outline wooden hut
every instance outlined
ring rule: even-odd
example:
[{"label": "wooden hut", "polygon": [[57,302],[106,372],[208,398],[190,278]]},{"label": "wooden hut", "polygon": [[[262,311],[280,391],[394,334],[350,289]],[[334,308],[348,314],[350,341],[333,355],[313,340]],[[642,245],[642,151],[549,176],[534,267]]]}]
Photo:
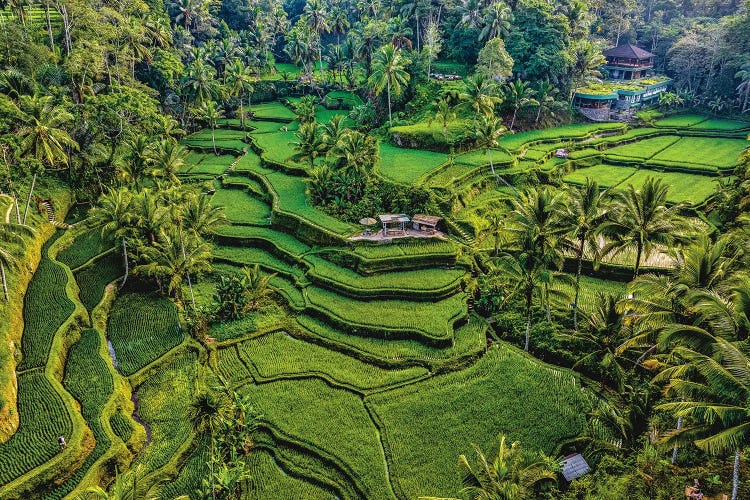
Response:
[{"label": "wooden hut", "polygon": [[382,225],[383,236],[396,235],[404,235],[406,232],[406,226],[410,221],[409,217],[404,214],[383,214],[378,216],[379,219]]},{"label": "wooden hut", "polygon": [[427,232],[431,234],[435,232],[438,224],[443,218],[435,216],[420,214],[415,214],[411,220],[413,229],[417,231],[422,231]]}]

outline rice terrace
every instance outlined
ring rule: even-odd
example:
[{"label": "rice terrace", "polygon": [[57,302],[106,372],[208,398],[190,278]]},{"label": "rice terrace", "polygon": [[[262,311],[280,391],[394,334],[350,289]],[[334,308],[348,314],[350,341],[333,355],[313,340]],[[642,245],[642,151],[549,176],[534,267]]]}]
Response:
[{"label": "rice terrace", "polygon": [[750,3],[692,2],[463,1],[199,0],[124,2],[61,1],[0,3],[0,500],[11,499],[493,499],[750,499],[750,86]]}]

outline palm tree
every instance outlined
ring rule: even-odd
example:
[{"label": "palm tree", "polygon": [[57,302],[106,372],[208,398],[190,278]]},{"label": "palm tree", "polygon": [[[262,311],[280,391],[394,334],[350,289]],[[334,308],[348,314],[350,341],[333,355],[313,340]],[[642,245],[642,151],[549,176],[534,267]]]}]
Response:
[{"label": "palm tree", "polygon": [[321,77],[323,73],[322,58],[322,45],[321,41],[322,33],[330,31],[328,15],[326,7],[321,0],[308,0],[303,11],[310,29],[316,34],[316,39],[317,43]]},{"label": "palm tree", "polygon": [[462,103],[459,106],[467,108],[473,111],[475,121],[481,116],[491,117],[494,112],[495,106],[502,103],[502,99],[494,95],[495,86],[493,81],[481,74],[476,74],[466,79],[465,84],[465,91],[458,96]]},{"label": "palm tree", "polygon": [[9,302],[9,298],[6,275],[6,268],[11,269],[17,268],[19,263],[17,258],[15,257],[6,244],[13,243],[17,243],[23,245],[24,241],[23,237],[33,235],[33,230],[29,227],[21,224],[5,223],[0,223],[0,240],[3,244],[0,248],[0,280],[2,284],[5,302]]},{"label": "palm tree", "polygon": [[[73,116],[62,107],[53,105],[52,96],[30,96],[21,96],[21,107],[22,113],[20,119],[22,126],[17,130],[17,134],[21,141],[21,154],[33,157],[44,166],[54,168],[60,164],[68,164],[67,148],[78,150],[78,145],[63,127],[73,121]],[[26,223],[29,207],[38,173],[36,169],[33,173],[32,183],[27,200],[23,223]]]},{"label": "palm tree", "polygon": [[506,130],[502,124],[502,120],[493,116],[482,115],[481,119],[475,122],[473,134],[476,142],[477,147],[484,147],[488,155],[491,170],[494,177],[502,182],[516,193],[515,187],[508,183],[503,177],[498,175],[495,170],[491,151],[499,145],[499,139],[505,134]]},{"label": "palm tree", "polygon": [[580,281],[583,259],[588,250],[593,256],[595,265],[598,261],[598,255],[599,247],[597,239],[599,229],[604,222],[607,214],[607,196],[600,190],[598,182],[588,177],[585,184],[581,186],[571,186],[568,190],[569,199],[568,204],[569,211],[565,215],[565,225],[571,229],[571,246],[575,247],[577,264],[575,280],[575,295],[573,303],[573,309],[574,329],[577,330],[577,316],[579,305]]},{"label": "palm tree", "polygon": [[511,132],[514,126],[518,110],[527,104],[537,102],[532,97],[535,93],[529,86],[527,82],[518,79],[506,85],[504,91],[505,101],[512,105],[513,113],[510,128]]},{"label": "palm tree", "polygon": [[448,145],[448,133],[447,128],[449,123],[456,119],[456,112],[451,107],[446,99],[439,99],[434,116],[429,119],[430,126],[435,120],[441,125],[443,134],[444,142]]},{"label": "palm tree", "polygon": [[[173,227],[161,230],[157,240],[154,245],[143,248],[143,263],[134,268],[134,273],[152,277],[161,282],[166,281],[168,294],[178,300],[182,300],[181,286],[187,276],[199,274],[210,269],[211,245],[195,235],[178,233]],[[191,291],[191,299],[195,308],[191,282],[189,284]]]},{"label": "palm tree", "polygon": [[297,161],[309,160],[311,170],[314,166],[315,159],[323,153],[324,145],[323,141],[319,132],[319,125],[314,122],[301,124],[296,134],[297,141],[289,144],[294,145],[294,150],[298,152],[292,157]]},{"label": "palm tree", "polygon": [[601,226],[600,233],[611,240],[601,250],[601,255],[615,254],[626,249],[635,249],[634,278],[638,276],[642,258],[645,253],[646,259],[657,245],[669,246],[686,240],[684,233],[686,222],[679,214],[682,204],[676,204],[670,207],[666,206],[669,187],[659,179],[649,177],[638,191],[631,185],[616,195],[607,220]]},{"label": "palm tree", "polygon": [[502,32],[507,32],[510,28],[510,24],[513,17],[511,8],[503,1],[494,0],[486,10],[483,21],[485,25],[479,35],[479,41],[490,40],[496,37]]},{"label": "palm tree", "polygon": [[251,72],[240,59],[236,59],[226,70],[225,76],[228,87],[228,94],[231,96],[237,96],[240,103],[240,118],[243,131],[245,130],[245,117],[243,99],[244,95],[248,94],[248,109],[250,106],[250,96],[253,91],[253,80]]},{"label": "palm tree", "polygon": [[348,20],[347,12],[342,8],[334,5],[330,19],[330,28],[333,33],[336,34],[338,47],[340,44],[340,35],[346,32],[351,26]]},{"label": "palm tree", "polygon": [[587,40],[583,39],[573,49],[573,55],[574,59],[573,66],[573,78],[570,99],[571,105],[576,91],[578,87],[589,81],[601,79],[602,75],[599,69],[602,65],[606,64],[606,59],[596,45]]},{"label": "palm tree", "polygon": [[750,398],[750,354],[746,342],[733,342],[706,332],[713,341],[706,353],[682,346],[674,347],[671,355],[681,361],[676,365],[663,370],[654,380],[667,382],[665,394],[679,396],[682,400],[656,406],[657,410],[669,411],[676,417],[687,419],[692,423],[667,435],[662,441],[668,444],[691,442],[711,455],[721,455],[734,454],[734,466],[732,500],[736,500],[738,492],[740,451],[750,439],[750,418],[747,411],[747,402]]},{"label": "palm tree", "polygon": [[736,89],[742,102],[741,110],[743,113],[750,109],[750,62],[746,62],[735,75],[735,78],[739,79],[740,83]]},{"label": "palm tree", "polygon": [[335,115],[327,124],[323,125],[322,132],[322,139],[325,145],[324,148],[328,154],[341,140],[343,136],[349,129],[346,128],[345,123],[346,117],[343,115]]},{"label": "palm tree", "polygon": [[120,188],[116,189],[110,189],[101,196],[98,203],[91,211],[90,218],[93,224],[101,227],[101,233],[103,237],[121,240],[125,273],[120,289],[124,286],[128,277],[129,267],[127,241],[133,231],[133,216],[132,209],[133,196],[127,188]]},{"label": "palm tree", "polygon": [[465,455],[459,456],[459,468],[462,475],[462,493],[475,500],[510,500],[534,497],[533,487],[546,480],[555,481],[557,476],[552,461],[543,455],[531,454],[523,451],[519,441],[515,441],[508,446],[505,435],[499,434],[497,440],[495,451],[489,458],[476,444],[472,444],[476,453],[476,467],[472,466]]},{"label": "palm tree", "polygon": [[140,187],[140,179],[145,174],[149,167],[153,145],[153,141],[151,137],[144,135],[138,135],[128,143],[129,151],[125,156],[125,160],[119,167],[119,175],[125,182],[132,183],[136,188]]},{"label": "palm tree", "polygon": [[215,132],[218,120],[224,117],[224,112],[216,106],[216,101],[208,100],[202,102],[200,106],[194,110],[194,112],[197,118],[207,123],[211,131],[212,144],[215,155],[219,154],[216,147]]},{"label": "palm tree", "polygon": [[492,210],[485,218],[487,224],[486,231],[487,234],[493,237],[493,252],[495,256],[499,256],[499,249],[501,240],[507,231],[507,220],[504,214],[499,210]]},{"label": "palm tree", "polygon": [[376,95],[380,95],[384,89],[387,91],[387,97],[389,117],[389,125],[392,126],[392,114],[391,95],[399,96],[410,79],[410,74],[403,69],[410,61],[401,57],[401,50],[389,44],[382,47],[375,55],[373,62],[373,70],[369,80],[371,87],[375,90]]},{"label": "palm tree", "polygon": [[200,237],[205,237],[213,234],[216,228],[225,223],[227,219],[223,207],[212,205],[210,197],[199,193],[193,193],[186,198],[182,208],[182,220],[184,228],[187,232]]},{"label": "palm tree", "polygon": [[225,395],[217,391],[211,391],[200,393],[191,404],[190,413],[190,420],[195,431],[204,435],[208,433],[211,441],[211,455],[210,462],[211,470],[210,474],[211,480],[211,490],[212,498],[215,498],[215,491],[214,482],[215,480],[213,468],[215,451],[215,435],[225,421],[230,417],[231,409],[230,405],[231,403]]},{"label": "palm tree", "polygon": [[558,90],[548,81],[541,81],[535,91],[536,99],[538,106],[538,110],[535,123],[538,124],[544,110],[549,104],[554,102],[554,95]]},{"label": "palm tree", "polygon": [[302,124],[307,123],[315,122],[315,114],[316,98],[312,95],[307,95],[292,103],[293,109],[298,121]]},{"label": "palm tree", "polygon": [[180,182],[176,174],[184,165],[187,157],[189,153],[185,147],[169,139],[162,139],[151,153],[150,159],[151,163],[151,168],[150,172],[153,177],[160,178],[164,178],[175,184],[179,184]]},{"label": "palm tree", "polygon": [[200,104],[204,101],[213,99],[220,94],[219,82],[216,79],[216,71],[202,59],[195,59],[186,69],[186,76],[184,80],[184,85],[188,88],[191,98],[195,103]]}]

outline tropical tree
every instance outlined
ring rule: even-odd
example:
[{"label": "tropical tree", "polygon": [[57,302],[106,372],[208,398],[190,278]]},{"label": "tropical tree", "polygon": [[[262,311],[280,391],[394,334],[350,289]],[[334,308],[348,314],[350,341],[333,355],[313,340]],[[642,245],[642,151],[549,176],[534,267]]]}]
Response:
[{"label": "tropical tree", "polygon": [[537,116],[534,122],[538,124],[542,116],[543,110],[547,108],[550,104],[554,102],[554,95],[558,90],[548,81],[541,81],[535,91],[535,96],[538,106]]},{"label": "tropical tree", "polygon": [[512,131],[514,127],[518,110],[522,107],[530,103],[537,103],[532,97],[534,93],[527,82],[518,79],[504,86],[504,101],[513,108],[513,113],[510,126],[510,130]]},{"label": "tropical tree", "polygon": [[302,123],[296,133],[297,141],[290,143],[293,146],[296,153],[293,157],[295,161],[308,161],[312,170],[316,158],[323,154],[324,147],[324,143],[319,132],[319,126],[316,122]]},{"label": "tropical tree", "polygon": [[506,129],[502,124],[502,120],[493,116],[482,115],[481,119],[475,122],[473,134],[477,147],[484,147],[489,159],[491,171],[494,177],[502,182],[508,187],[517,193],[515,187],[510,184],[501,176],[496,173],[492,156],[492,150],[499,145],[499,139],[505,134]]},{"label": "tropical tree", "polygon": [[647,258],[654,250],[657,245],[669,246],[687,240],[685,219],[678,215],[683,205],[677,204],[667,207],[668,185],[650,176],[639,190],[631,184],[615,195],[608,218],[600,227],[600,233],[610,240],[601,250],[601,255],[616,254],[626,249],[635,249],[634,278],[638,276],[643,255]]},{"label": "tropical tree", "polygon": [[307,124],[315,121],[315,112],[316,98],[312,95],[307,95],[292,103],[294,113],[301,124]]},{"label": "tropical tree", "polygon": [[503,1],[494,0],[487,9],[486,7],[483,21],[484,26],[479,35],[479,40],[490,40],[495,38],[502,32],[507,33],[510,27],[513,16],[511,8]]},{"label": "tropical tree", "polygon": [[742,65],[741,69],[735,74],[735,78],[740,80],[740,83],[736,89],[742,102],[741,111],[744,113],[750,109],[750,61],[749,61]]},{"label": "tropical tree", "polygon": [[226,223],[227,219],[222,206],[212,205],[210,197],[200,193],[189,193],[182,205],[181,210],[181,220],[185,231],[199,237],[206,237],[212,235],[217,228]]},{"label": "tropical tree", "polygon": [[328,154],[341,140],[344,134],[349,130],[345,125],[346,116],[342,115],[335,115],[329,122],[322,127],[322,140],[325,145],[324,148]]},{"label": "tropical tree", "polygon": [[220,86],[218,80],[216,80],[216,71],[202,59],[198,58],[191,63],[186,69],[186,74],[183,85],[188,89],[189,96],[195,103],[199,105],[205,101],[216,98],[220,93]]},{"label": "tropical tree", "polygon": [[330,26],[331,32],[335,34],[337,38],[337,46],[340,46],[340,35],[345,33],[351,27],[347,13],[343,8],[334,5],[330,18]]},{"label": "tropical tree", "polygon": [[122,248],[124,269],[125,273],[120,288],[124,287],[129,273],[129,266],[127,242],[133,232],[133,213],[132,209],[133,199],[132,193],[126,188],[113,188],[102,194],[97,204],[92,208],[90,216],[91,222],[97,226],[101,226],[101,235],[105,237],[120,241]]},{"label": "tropical tree", "polygon": [[460,107],[470,109],[473,113],[474,119],[477,120],[481,116],[491,117],[494,112],[495,106],[502,103],[502,99],[495,95],[495,86],[493,81],[481,74],[477,73],[465,80],[465,91],[458,96],[461,102]]},{"label": "tropical tree", "polygon": [[215,138],[215,131],[218,120],[224,117],[224,111],[217,107],[216,102],[210,100],[206,100],[201,103],[199,107],[194,110],[195,116],[200,120],[205,122],[209,127],[211,131],[212,144],[215,155],[218,155]]},{"label": "tropical tree", "polygon": [[429,119],[430,126],[435,120],[441,125],[443,134],[444,142],[448,145],[448,124],[456,119],[456,113],[449,103],[446,99],[440,99],[437,104],[434,116]]},{"label": "tropical tree", "polygon": [[189,418],[194,429],[197,433],[204,435],[208,434],[211,442],[210,477],[210,487],[212,498],[215,494],[215,478],[214,474],[215,438],[216,433],[221,427],[225,420],[230,417],[231,408],[229,399],[221,392],[212,390],[201,393],[191,402]]},{"label": "tropical tree", "polygon": [[2,284],[5,302],[9,302],[9,298],[6,274],[6,269],[14,269],[18,267],[19,261],[12,252],[7,244],[14,243],[24,245],[24,236],[29,236],[33,234],[33,230],[29,227],[21,224],[5,223],[0,223],[0,240],[3,244],[0,248],[0,280]]},{"label": "tropical tree", "polygon": [[143,134],[139,134],[127,144],[129,150],[124,157],[124,161],[118,165],[118,173],[121,179],[130,184],[133,184],[136,188],[140,187],[140,181],[147,171],[151,160],[151,152],[154,145],[152,138]]},{"label": "tropical tree", "polygon": [[476,465],[472,466],[465,455],[459,456],[459,467],[462,477],[462,487],[461,492],[474,500],[511,500],[534,497],[534,487],[544,481],[556,481],[556,468],[551,460],[542,454],[531,454],[522,450],[520,442],[516,441],[508,445],[505,435],[499,434],[493,452],[488,457],[476,444],[472,444],[476,454]]},{"label": "tropical tree", "polygon": [[321,75],[323,74],[322,57],[322,45],[321,41],[322,33],[330,31],[329,22],[329,15],[326,7],[321,0],[307,0],[303,11],[305,16],[306,21],[311,30],[315,33],[316,37],[318,57]]},{"label": "tropical tree", "polygon": [[573,309],[574,329],[577,330],[577,316],[579,307],[580,281],[584,256],[588,253],[594,257],[594,262],[598,264],[599,256],[598,230],[605,221],[608,209],[607,205],[608,199],[607,195],[602,192],[597,182],[588,177],[585,184],[580,186],[571,186],[568,190],[568,211],[565,215],[564,224],[571,229],[571,233],[569,245],[574,248],[577,262],[575,281],[575,294],[573,302]]},{"label": "tropical tree", "polygon": [[179,184],[180,182],[176,174],[184,164],[189,153],[185,147],[172,140],[166,139],[162,139],[152,151],[150,157],[151,164],[150,173],[154,178],[163,178],[168,180],[174,184]]},{"label": "tropical tree", "polygon": [[424,52],[428,62],[427,75],[428,79],[431,71],[432,62],[437,58],[442,48],[442,36],[438,24],[436,20],[431,19],[426,28],[424,38]]},{"label": "tropical tree", "polygon": [[226,81],[228,88],[228,95],[238,97],[240,105],[240,118],[243,131],[245,130],[245,117],[243,99],[246,94],[248,97],[247,101],[248,109],[250,106],[250,97],[253,91],[253,86],[252,84],[254,80],[250,69],[245,66],[241,59],[236,59],[227,69],[225,75]]},{"label": "tropical tree", "polygon": [[[22,124],[16,132],[21,141],[21,155],[33,157],[44,166],[54,168],[61,164],[68,164],[67,148],[78,150],[78,145],[63,127],[73,121],[73,116],[67,110],[60,106],[55,106],[52,101],[52,96],[24,96],[20,97],[20,120]],[[32,182],[27,201],[22,223],[26,223],[31,198],[39,171],[34,169]]]},{"label": "tropical tree", "polygon": [[382,47],[375,55],[373,61],[373,71],[369,80],[371,86],[377,95],[381,94],[383,90],[387,90],[387,98],[389,118],[389,125],[392,126],[392,114],[391,95],[399,96],[410,79],[409,73],[405,71],[404,67],[409,64],[409,60],[402,57],[400,50],[389,44]]},{"label": "tropical tree", "polygon": [[573,55],[573,64],[572,68],[573,74],[572,85],[570,99],[571,104],[577,88],[590,81],[601,79],[602,75],[599,69],[602,65],[606,64],[606,59],[599,48],[588,40],[583,39],[574,46],[572,51]]}]

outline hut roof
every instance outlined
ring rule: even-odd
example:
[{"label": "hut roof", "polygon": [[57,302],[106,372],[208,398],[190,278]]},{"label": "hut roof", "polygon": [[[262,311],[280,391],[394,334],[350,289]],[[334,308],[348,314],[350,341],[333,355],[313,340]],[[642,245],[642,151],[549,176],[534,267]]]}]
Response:
[{"label": "hut roof", "polygon": [[410,220],[408,216],[404,214],[383,214],[378,216],[381,223],[386,223],[409,222]]},{"label": "hut roof", "polygon": [[568,482],[590,472],[590,468],[582,455],[576,453],[567,456],[559,463],[562,467],[562,474]]},{"label": "hut roof", "polygon": [[441,217],[421,214],[416,214],[412,217],[412,221],[417,223],[426,225],[431,226],[436,226],[441,219]]},{"label": "hut roof", "polygon": [[609,57],[634,58],[637,59],[646,59],[654,57],[654,54],[629,43],[628,44],[624,44],[614,48],[603,51],[604,56]]}]

